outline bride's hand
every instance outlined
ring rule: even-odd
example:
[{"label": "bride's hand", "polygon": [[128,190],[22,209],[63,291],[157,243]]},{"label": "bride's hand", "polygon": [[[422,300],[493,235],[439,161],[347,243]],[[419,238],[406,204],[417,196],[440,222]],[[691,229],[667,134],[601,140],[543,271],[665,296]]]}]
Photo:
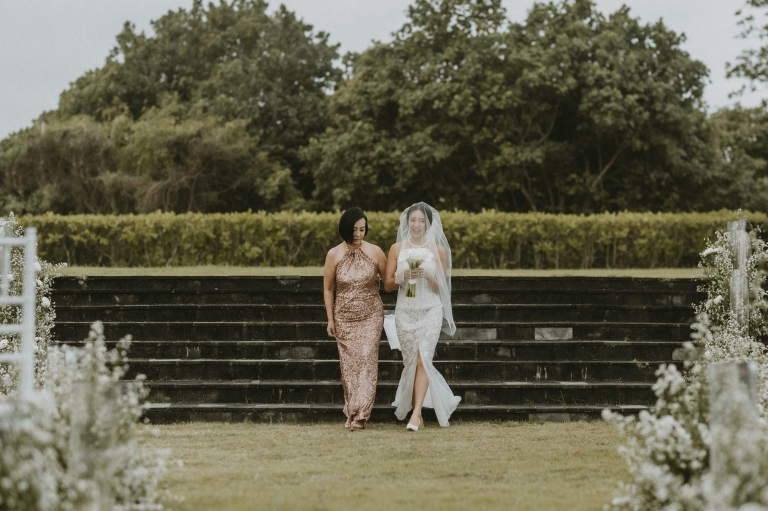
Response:
[{"label": "bride's hand", "polygon": [[329,320],[331,321],[328,321],[327,332],[330,337],[336,338],[336,333],[335,324],[333,320]]},{"label": "bride's hand", "polygon": [[412,270],[409,269],[404,271],[404,280],[417,279],[424,278],[425,274],[423,268],[417,268]]}]

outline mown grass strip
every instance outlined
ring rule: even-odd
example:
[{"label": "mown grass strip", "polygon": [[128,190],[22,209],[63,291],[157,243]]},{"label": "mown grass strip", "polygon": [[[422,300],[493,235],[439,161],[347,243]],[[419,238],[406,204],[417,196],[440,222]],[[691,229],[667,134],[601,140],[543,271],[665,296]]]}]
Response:
[{"label": "mown grass strip", "polygon": [[612,426],[601,422],[543,423],[453,423],[450,428],[440,428],[433,424],[415,434],[406,432],[403,425],[371,424],[367,430],[353,434],[345,430],[341,418],[339,423],[310,425],[198,423],[161,426],[150,447],[172,449],[172,458],[184,462],[181,467],[173,463],[164,485],[169,492],[185,499],[179,502],[169,498],[167,505],[177,511],[330,510],[339,511],[364,509],[373,511],[532,510],[564,511],[597,510],[610,500],[618,480],[627,474],[617,450],[620,438]]}]

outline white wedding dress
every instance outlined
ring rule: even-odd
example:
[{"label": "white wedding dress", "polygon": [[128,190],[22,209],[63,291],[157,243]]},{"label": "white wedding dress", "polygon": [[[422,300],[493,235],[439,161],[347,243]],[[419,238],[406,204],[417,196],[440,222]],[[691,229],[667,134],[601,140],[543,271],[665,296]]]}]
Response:
[{"label": "white wedding dress", "polygon": [[[395,323],[404,363],[404,367],[393,404],[396,408],[395,414],[399,420],[404,420],[412,408],[412,396],[417,364],[416,354],[419,353],[429,381],[424,407],[434,408],[439,424],[444,427],[449,426],[449,418],[460,402],[461,398],[454,395],[443,377],[433,366],[433,358],[443,322],[443,307],[440,296],[432,287],[426,278],[416,279],[416,297],[406,297],[407,282],[399,287],[395,316]],[[406,242],[399,254],[397,270],[399,274],[410,267],[406,261],[411,251],[410,245]],[[437,262],[433,259],[420,264],[425,272],[434,276]]]}]

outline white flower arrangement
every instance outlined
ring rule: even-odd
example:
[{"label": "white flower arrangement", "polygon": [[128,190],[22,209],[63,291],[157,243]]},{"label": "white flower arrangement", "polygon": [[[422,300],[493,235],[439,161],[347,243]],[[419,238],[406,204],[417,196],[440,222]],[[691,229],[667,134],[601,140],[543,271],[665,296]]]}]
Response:
[{"label": "white flower arrangement", "polygon": [[717,253],[721,253],[723,252],[723,248],[718,246],[709,246],[708,248],[703,251],[700,255],[703,258],[705,258],[709,255]]},{"label": "white flower arrangement", "polygon": [[[730,278],[734,270],[734,265],[731,250],[732,241],[729,233],[717,232],[715,242],[707,240],[708,248],[702,252],[699,267],[702,271],[705,283],[698,289],[707,293],[708,299],[694,307],[697,314],[706,314],[712,325],[723,326],[731,319],[730,304]],[[766,293],[761,286],[762,278],[760,267],[762,263],[768,259],[768,248],[765,242],[756,237],[751,237],[752,252],[746,263],[746,272],[749,283],[750,305],[747,312],[748,324],[748,334],[757,337],[768,335],[768,326],[763,313],[766,308]]]},{"label": "white flower arrangement", "polygon": [[84,347],[55,347],[50,349],[45,388],[37,392],[35,401],[24,401],[14,394],[9,399],[12,420],[0,420],[0,510],[23,509],[30,511],[59,511],[87,509],[108,509],[114,511],[159,511],[163,507],[158,501],[157,484],[165,469],[164,453],[149,452],[141,446],[142,436],[151,432],[139,427],[138,420],[142,413],[142,403],[148,392],[140,378],[133,381],[121,381],[126,369],[125,358],[130,342],[127,338],[120,341],[115,349],[107,350],[101,323],[95,323]]},{"label": "white flower arrangement", "polygon": [[[123,381],[129,338],[119,341],[115,349],[107,351],[102,325],[95,322],[83,347],[49,347],[55,312],[49,296],[54,277],[63,264],[54,265],[38,259],[35,265],[38,275],[36,287],[35,375],[38,389],[33,400],[23,400],[15,390],[19,384],[16,365],[0,365],[0,399],[11,409],[0,421],[0,511],[23,509],[30,511],[69,511],[94,509],[117,511],[159,511],[163,507],[158,501],[157,486],[165,465],[165,454],[147,451],[141,444],[142,437],[152,432],[138,424],[148,390],[143,386],[143,377],[132,381]],[[20,294],[24,263],[22,250],[11,250],[11,294]],[[0,323],[20,322],[20,307],[0,307]],[[18,352],[20,340],[16,334],[0,338],[0,350]],[[11,236],[22,236],[22,229],[13,222]]]},{"label": "white flower arrangement", "polygon": [[[47,359],[47,349],[51,339],[51,334],[56,315],[50,299],[50,295],[54,278],[59,276],[59,270],[67,265],[63,263],[54,265],[38,258],[35,267],[38,273],[36,290],[35,347],[35,372],[37,385],[42,386],[44,382]],[[11,294],[20,294],[23,280],[24,259],[22,250],[14,248],[11,252],[11,272],[9,276]],[[18,386],[18,367],[14,364],[0,364],[0,396],[10,394]],[[21,307],[0,307],[0,324],[11,323],[19,323],[21,319]],[[18,352],[20,348],[20,337],[16,335],[9,335],[6,339],[8,343],[3,349],[9,352]],[[23,237],[23,228],[15,222],[13,212],[8,216],[11,223],[11,237]]]},{"label": "white flower arrangement", "polygon": [[[418,247],[420,248],[407,249],[405,256],[405,260],[408,264],[410,269],[413,270],[420,267],[423,263],[433,260],[433,254],[429,249]],[[416,297],[416,279],[409,279],[405,297]]]},{"label": "white flower arrangement", "polygon": [[[631,481],[620,485],[617,495],[605,509],[628,511],[730,511],[768,511],[768,362],[768,349],[756,339],[768,332],[764,315],[765,293],[761,288],[762,278],[760,263],[768,258],[766,244],[756,238],[752,240],[752,254],[747,263],[751,296],[747,329],[741,328],[731,316],[729,305],[729,288],[733,265],[728,234],[718,233],[717,240],[703,252],[700,264],[707,282],[700,289],[707,292],[707,299],[696,307],[698,321],[693,327],[692,341],[684,344],[687,355],[683,374],[673,365],[662,365],[656,373],[658,378],[653,388],[657,401],[651,412],[642,412],[636,417],[626,417],[606,411],[602,416],[618,426],[626,441],[619,451],[628,463]],[[746,418],[734,413],[724,418],[734,426],[717,434],[732,434],[733,438],[719,438],[719,445],[730,445],[724,455],[727,475],[716,482],[710,468],[709,383],[707,379],[709,365],[715,362],[737,362],[750,361],[757,363],[758,411],[755,422],[744,428]],[[736,403],[744,397],[734,394],[729,400]]]}]

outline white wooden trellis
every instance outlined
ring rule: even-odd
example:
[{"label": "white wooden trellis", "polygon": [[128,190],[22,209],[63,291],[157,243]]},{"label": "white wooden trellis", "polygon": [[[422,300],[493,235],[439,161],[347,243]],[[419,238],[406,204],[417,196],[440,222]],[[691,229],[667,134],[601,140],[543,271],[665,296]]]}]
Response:
[{"label": "white wooden trellis", "polygon": [[[19,353],[0,354],[0,363],[19,363],[19,391],[22,398],[30,398],[34,392],[34,349],[35,345],[36,275],[36,251],[37,233],[35,228],[27,228],[23,237],[19,238],[11,236],[12,222],[0,220],[0,307],[17,306],[21,308],[21,322],[0,324],[0,336],[12,334],[20,335],[21,340]],[[24,255],[24,271],[21,294],[15,295],[10,294],[11,270],[11,252],[13,247],[22,247]]]}]

